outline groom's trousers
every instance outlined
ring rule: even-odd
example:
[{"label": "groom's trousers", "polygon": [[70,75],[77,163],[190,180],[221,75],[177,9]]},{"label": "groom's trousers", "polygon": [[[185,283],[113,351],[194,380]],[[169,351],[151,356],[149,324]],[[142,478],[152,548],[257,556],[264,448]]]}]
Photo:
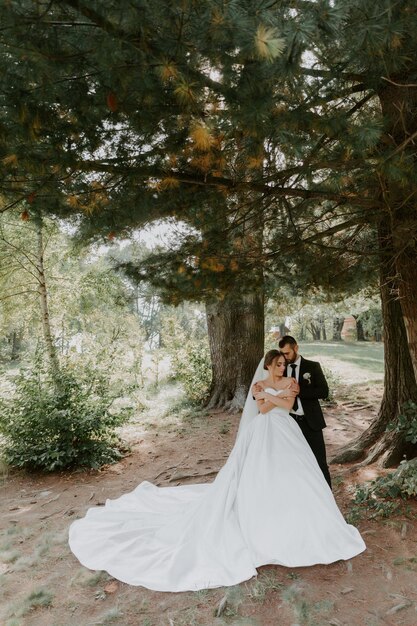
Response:
[{"label": "groom's trousers", "polygon": [[292,414],[292,416],[296,421],[315,456],[317,461],[324,476],[331,489],[331,479],[329,469],[327,463],[325,443],[322,430],[313,430],[308,424],[305,418]]}]

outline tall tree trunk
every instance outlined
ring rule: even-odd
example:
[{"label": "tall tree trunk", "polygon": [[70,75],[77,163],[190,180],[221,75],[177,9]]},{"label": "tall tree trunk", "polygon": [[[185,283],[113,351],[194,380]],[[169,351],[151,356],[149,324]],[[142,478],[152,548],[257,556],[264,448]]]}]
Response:
[{"label": "tall tree trunk", "polygon": [[[398,296],[404,320],[409,351],[416,381],[417,379],[417,291],[416,287],[417,267],[417,238],[416,193],[414,179],[410,175],[408,184],[400,184],[396,181],[385,179],[384,199],[389,207],[389,216],[393,242],[393,268],[392,273],[395,278],[394,293]],[[414,82],[401,79],[387,82],[384,88],[378,93],[384,118],[386,138],[393,144],[393,154],[400,153],[404,159],[413,160],[416,166],[417,126],[417,91],[413,85],[406,87],[407,82]],[[416,62],[412,58],[413,70]]]},{"label": "tall tree trunk", "polygon": [[396,259],[397,279],[399,298],[407,335],[408,343],[415,378],[417,381],[417,279],[417,239],[414,239],[414,250],[411,245],[402,250],[399,253]]},{"label": "tall tree trunk", "polygon": [[402,407],[407,400],[417,401],[417,386],[413,371],[401,306],[395,292],[395,282],[392,276],[392,258],[393,242],[386,226],[380,226],[379,241],[381,256],[380,287],[384,328],[384,355],[385,379],[383,399],[377,417],[365,432],[354,441],[338,451],[332,462],[341,463],[364,459],[363,464],[371,463],[378,459],[380,464],[386,468],[398,464],[404,456],[411,458],[417,455],[417,446],[406,442],[403,434],[396,434],[386,430],[388,423],[396,423]]},{"label": "tall tree trunk", "polygon": [[43,227],[41,217],[36,218],[37,250],[38,291],[40,302],[42,326],[45,344],[51,370],[54,375],[60,372],[60,367],[56,349],[51,328],[48,303],[48,296],[45,276],[43,252],[44,248],[43,243]]},{"label": "tall tree trunk", "polygon": [[333,320],[333,333],[332,340],[335,341],[340,341],[342,340],[341,333],[342,327],[343,329],[344,318],[339,317],[335,317]]},{"label": "tall tree trunk", "polygon": [[310,329],[313,341],[319,341],[321,338],[321,330],[319,325],[312,321],[310,324]]},{"label": "tall tree trunk", "polygon": [[256,291],[240,295],[229,293],[222,300],[206,303],[207,323],[212,366],[212,382],[208,404],[208,408],[224,408],[232,410],[240,410],[243,406],[251,380],[264,350],[264,299],[263,290],[260,286]]},{"label": "tall tree trunk", "polygon": [[[264,285],[263,270],[259,260],[262,256],[263,242],[263,222],[258,218],[244,217],[239,228],[230,229],[227,210],[223,213],[217,212],[218,228],[223,224],[222,232],[228,233],[228,247],[237,260],[237,266],[244,257],[250,261],[250,274],[247,269],[236,275],[232,285],[223,293],[221,298],[213,298],[206,301],[206,311],[212,370],[212,382],[207,405],[210,408],[221,408],[233,411],[240,411],[243,407],[251,381],[264,350]],[[213,241],[211,232],[203,233],[203,237],[207,238],[207,249],[219,247],[217,228]],[[242,204],[245,215],[248,205],[257,201],[252,194],[243,194],[238,198]]]},{"label": "tall tree trunk", "polygon": [[327,339],[326,329],[325,322],[324,318],[320,318],[320,322],[319,320],[321,331],[321,337],[325,342]]},{"label": "tall tree trunk", "polygon": [[9,341],[11,344],[10,362],[11,361],[15,361],[18,357],[21,350],[22,338],[22,332],[13,331],[9,337]]},{"label": "tall tree trunk", "polygon": [[358,320],[358,316],[352,316],[355,318],[356,322],[357,341],[365,341],[365,336],[362,322],[359,318]]}]

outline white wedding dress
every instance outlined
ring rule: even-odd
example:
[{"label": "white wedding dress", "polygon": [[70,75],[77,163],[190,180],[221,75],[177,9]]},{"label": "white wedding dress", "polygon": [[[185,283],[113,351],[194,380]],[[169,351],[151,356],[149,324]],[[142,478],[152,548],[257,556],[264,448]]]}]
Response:
[{"label": "white wedding dress", "polygon": [[298,426],[286,409],[275,408],[266,414],[258,414],[245,424],[226,463],[212,483],[159,488],[145,481],[134,490],[114,500],[107,500],[106,505],[89,509],[85,517],[74,522],[70,527],[69,540],[70,548],[82,564],[91,569],[104,570],[120,581],[154,590],[173,592],[234,585],[257,575],[256,567],[266,564],[275,564],[292,568],[349,559],[365,550],[365,545],[357,529],[345,522],[312,452]]}]

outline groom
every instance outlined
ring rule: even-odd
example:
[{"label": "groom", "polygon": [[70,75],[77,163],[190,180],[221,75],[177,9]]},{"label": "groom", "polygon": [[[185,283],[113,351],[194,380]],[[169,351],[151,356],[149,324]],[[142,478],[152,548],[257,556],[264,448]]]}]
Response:
[{"label": "groom", "polygon": [[298,344],[292,336],[286,334],[279,342],[279,347],[287,362],[286,376],[294,378],[298,382],[299,391],[290,414],[297,422],[316,458],[326,480],[331,488],[331,480],[326,458],[326,452],[322,429],[326,426],[319,400],[327,398],[329,391],[327,383],[321,367],[318,362],[305,359],[298,354]]}]

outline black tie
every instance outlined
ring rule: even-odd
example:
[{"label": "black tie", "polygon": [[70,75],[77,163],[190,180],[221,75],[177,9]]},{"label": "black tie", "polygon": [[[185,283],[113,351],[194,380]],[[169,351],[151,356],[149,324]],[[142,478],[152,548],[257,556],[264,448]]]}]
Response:
[{"label": "black tie", "polygon": [[[290,364],[290,366],[292,370],[292,376],[295,380],[296,378],[296,369],[297,365],[295,364]],[[298,399],[299,398],[295,397],[293,406],[291,410],[294,412],[297,411],[298,407]]]}]

